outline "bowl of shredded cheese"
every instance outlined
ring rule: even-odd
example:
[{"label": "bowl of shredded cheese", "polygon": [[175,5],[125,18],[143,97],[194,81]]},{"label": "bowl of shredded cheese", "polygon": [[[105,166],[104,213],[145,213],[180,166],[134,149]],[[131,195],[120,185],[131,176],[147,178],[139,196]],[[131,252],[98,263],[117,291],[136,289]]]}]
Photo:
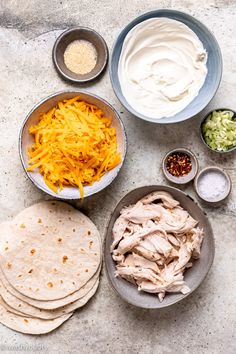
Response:
[{"label": "bowl of shredded cheese", "polygon": [[94,194],[105,188],[114,180],[121,168],[126,154],[127,141],[124,126],[118,114],[110,104],[98,96],[82,91],[74,91],[70,92],[60,92],[52,95],[42,101],[31,110],[27,116],[20,131],[19,144],[20,157],[23,167],[29,178],[38,188],[52,196],[63,199],[80,199]]}]

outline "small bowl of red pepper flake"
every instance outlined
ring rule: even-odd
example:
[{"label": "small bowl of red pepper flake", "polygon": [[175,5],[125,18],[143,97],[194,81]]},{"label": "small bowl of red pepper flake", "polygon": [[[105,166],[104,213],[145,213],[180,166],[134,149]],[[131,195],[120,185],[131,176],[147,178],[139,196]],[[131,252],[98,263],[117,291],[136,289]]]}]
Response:
[{"label": "small bowl of red pepper flake", "polygon": [[190,150],[183,148],[179,148],[170,151],[166,154],[163,160],[162,166],[163,168],[163,172],[166,178],[171,182],[178,184],[186,184],[194,179],[198,171],[198,162],[196,157]]}]

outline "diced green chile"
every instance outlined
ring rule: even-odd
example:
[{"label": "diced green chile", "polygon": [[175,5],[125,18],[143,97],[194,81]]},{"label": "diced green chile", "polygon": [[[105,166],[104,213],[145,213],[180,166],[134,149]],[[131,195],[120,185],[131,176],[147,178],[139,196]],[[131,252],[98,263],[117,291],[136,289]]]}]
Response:
[{"label": "diced green chile", "polygon": [[202,133],[205,141],[211,149],[221,151],[226,151],[236,146],[236,121],[234,113],[231,111],[213,111],[206,119],[202,125]]}]

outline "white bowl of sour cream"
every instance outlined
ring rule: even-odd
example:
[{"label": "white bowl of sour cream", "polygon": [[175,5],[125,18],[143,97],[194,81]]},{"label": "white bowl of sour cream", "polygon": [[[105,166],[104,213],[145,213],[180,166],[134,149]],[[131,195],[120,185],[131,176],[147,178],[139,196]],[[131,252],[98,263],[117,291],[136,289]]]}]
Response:
[{"label": "white bowl of sour cream", "polygon": [[119,100],[131,113],[138,117],[148,121],[160,123],[174,123],[185,120],[197,114],[208,104],[215,94],[220,83],[222,71],[222,59],[219,47],[216,40],[206,27],[188,14],[172,10],[158,10],[144,14],[137,18],[122,30],[114,45],[110,65],[110,75],[113,88]]}]

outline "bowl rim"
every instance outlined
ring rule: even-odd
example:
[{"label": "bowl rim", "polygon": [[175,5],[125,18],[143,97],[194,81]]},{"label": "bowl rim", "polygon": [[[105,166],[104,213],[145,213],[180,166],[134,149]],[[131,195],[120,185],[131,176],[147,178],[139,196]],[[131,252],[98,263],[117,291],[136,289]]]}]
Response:
[{"label": "bowl rim", "polygon": [[[180,302],[197,290],[200,286],[207,276],[211,268],[214,261],[215,255],[215,239],[213,229],[210,221],[203,209],[199,205],[192,197],[185,192],[175,187],[167,185],[162,185],[160,184],[156,185],[153,184],[149,185],[143,185],[136,188],[132,189],[123,196],[116,204],[106,224],[105,232],[104,233],[105,235],[103,243],[103,259],[105,266],[106,275],[108,279],[110,285],[115,292],[117,294],[126,302],[136,307],[151,310],[160,310],[163,308],[167,308],[172,306]],[[191,289],[189,293],[185,294],[182,294],[182,296],[179,300],[175,301],[175,300],[167,305],[163,304],[160,308],[155,307],[141,306],[136,304],[132,299],[128,299],[119,292],[117,288],[113,283],[108,268],[108,264],[106,252],[108,236],[108,231],[111,221],[113,215],[116,210],[127,196],[133,193],[134,191],[139,189],[150,188],[150,190],[153,188],[162,188],[164,187],[168,189],[177,191],[184,195],[185,197],[189,198],[192,203],[195,203],[204,215],[207,220],[208,225],[210,232],[212,240],[212,246],[213,244],[211,256],[207,271],[199,278],[198,285]],[[129,284],[124,278],[123,281]],[[146,194],[151,193],[150,191]],[[168,192],[171,193],[171,191]]]},{"label": "bowl rim", "polygon": [[[53,46],[52,53],[52,58],[54,66],[59,75],[64,79],[73,83],[85,83],[90,82],[94,80],[100,76],[105,69],[108,62],[109,56],[108,48],[107,44],[105,40],[98,32],[91,28],[84,26],[76,26],[78,27],[73,27],[66,30],[61,33],[57,38]],[[80,31],[81,30],[92,33],[96,36],[97,40],[101,43],[104,49],[104,53],[105,53],[104,57],[103,64],[100,70],[90,77],[85,79],[79,79],[81,78],[75,79],[68,75],[63,71],[58,63],[57,56],[56,51],[57,53],[57,48],[59,44],[67,34],[72,33],[76,31]]]},{"label": "bowl rim", "polygon": [[[232,188],[232,182],[230,177],[226,171],[222,168],[218,166],[211,165],[209,166],[208,166],[199,171],[194,180],[194,188],[196,193],[199,198],[205,202],[213,205],[223,201],[226,199],[227,199],[231,192]],[[201,195],[200,195],[198,187],[198,181],[202,174],[203,174],[208,171],[214,171],[212,170],[216,170],[223,174],[227,180],[228,184],[227,190],[227,194],[221,199],[213,201],[206,199]]]},{"label": "bowl rim", "polygon": [[[171,150],[166,153],[162,160],[162,170],[164,175],[167,179],[169,181],[178,185],[183,185],[188,183],[195,179],[199,169],[199,165],[198,160],[195,154],[190,150],[186,148],[182,147],[178,148],[175,148]],[[166,165],[165,163],[168,156],[175,152],[183,152],[187,154],[194,160],[195,164],[195,171],[191,178],[189,178],[187,179],[188,174],[186,177],[186,180],[181,182],[177,182],[174,178],[173,180],[171,175],[167,174]]]},{"label": "bowl rim", "polygon": [[[180,123],[189,119],[193,118],[202,111],[208,106],[215,96],[220,85],[222,77],[223,71],[223,58],[220,47],[216,38],[212,31],[204,24],[193,16],[188,13],[181,11],[170,9],[163,8],[163,9],[152,10],[145,12],[134,18],[121,29],[116,37],[111,49],[111,53],[109,63],[109,74],[112,87],[115,94],[117,98],[127,111],[131,113],[133,116],[148,122],[158,124],[171,124]],[[171,14],[183,15],[190,19],[193,22],[201,26],[203,30],[209,33],[213,39],[219,55],[220,66],[218,71],[219,79],[214,92],[212,96],[208,101],[206,105],[196,113],[187,115],[184,119],[179,119],[174,121],[168,120],[166,123],[165,118],[172,118],[175,116],[168,117],[164,117],[157,120],[143,115],[135,110],[130,106],[127,106],[125,98],[122,92],[116,89],[115,81],[113,76],[112,61],[117,44],[122,34],[132,25],[131,29],[127,33],[128,34],[133,27],[138,24],[134,24],[138,19],[140,23],[150,18],[155,17],[151,15],[158,14],[164,12]],[[147,16],[152,16],[153,17],[145,18]],[[122,47],[124,42],[122,41]],[[193,99],[190,103],[194,100]]]},{"label": "bowl rim", "polygon": [[203,136],[202,127],[202,126],[207,118],[215,111],[230,111],[234,113],[234,115],[236,115],[236,111],[230,108],[216,108],[211,110],[201,119],[199,127],[199,131],[201,139],[205,146],[208,147],[209,150],[215,152],[219,154],[227,154],[235,150],[236,150],[236,146],[235,146],[228,150],[227,151],[217,150],[212,149],[206,142]]},{"label": "bowl rim", "polygon": [[66,200],[82,200],[80,197],[78,198],[56,195],[52,190],[47,190],[37,182],[32,177],[26,169],[27,167],[23,155],[23,133],[25,126],[33,112],[38,108],[44,103],[62,94],[72,93],[83,94],[93,97],[101,101],[113,111],[120,124],[123,133],[124,143],[124,152],[121,163],[118,166],[116,173],[110,181],[108,185],[98,189],[97,191],[83,197],[83,199],[87,198],[100,192],[104,189],[108,187],[115,179],[118,175],[120,171],[123,166],[127,153],[127,146],[128,144],[127,139],[127,135],[124,124],[116,109],[107,101],[99,96],[95,94],[89,92],[85,90],[78,90],[65,90],[59,91],[50,95],[36,103],[26,116],[21,125],[18,138],[18,148],[21,164],[26,175],[35,187],[47,194],[57,199]]}]

